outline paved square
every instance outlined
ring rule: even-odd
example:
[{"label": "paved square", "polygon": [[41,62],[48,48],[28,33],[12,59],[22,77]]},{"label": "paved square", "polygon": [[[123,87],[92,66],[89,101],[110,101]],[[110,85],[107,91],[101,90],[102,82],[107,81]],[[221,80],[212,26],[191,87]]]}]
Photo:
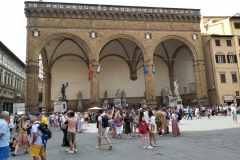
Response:
[{"label": "paved square", "polygon": [[[78,148],[78,152],[73,154],[69,154],[65,151],[66,147],[61,147],[63,134],[60,130],[56,131],[52,126],[53,138],[47,143],[47,160],[75,160],[84,159],[95,160],[93,159],[102,160],[112,159],[132,160],[145,159],[143,160],[152,159],[159,159],[163,160],[168,159],[174,159],[178,160],[187,159],[191,160],[214,159],[222,160],[231,159],[238,159],[240,143],[238,143],[240,128],[240,124],[233,124],[232,118],[230,116],[226,117],[218,117],[214,116],[210,120],[206,117],[199,119],[188,120],[184,119],[181,121],[180,126],[181,135],[177,137],[173,137],[171,133],[169,135],[161,137],[157,137],[157,147],[155,147],[151,150],[143,149],[142,146],[141,138],[126,139],[126,135],[124,133],[122,139],[118,140],[110,137],[110,140],[113,145],[113,149],[109,151],[108,149],[108,145],[105,139],[102,139],[102,150],[94,149],[97,145],[97,130],[95,124],[90,124],[90,127],[84,127],[84,133],[77,134],[76,137]],[[25,160],[34,159],[28,155],[23,154],[24,150],[21,148],[18,152],[18,156],[14,157],[10,157],[10,160]]]}]

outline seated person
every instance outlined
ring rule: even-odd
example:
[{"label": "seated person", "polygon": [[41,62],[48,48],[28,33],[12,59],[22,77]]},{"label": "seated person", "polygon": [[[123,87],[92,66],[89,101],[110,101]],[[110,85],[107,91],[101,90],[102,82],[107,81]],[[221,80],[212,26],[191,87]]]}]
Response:
[{"label": "seated person", "polygon": [[18,137],[18,133],[15,133],[14,138],[13,136],[9,142],[9,146],[12,152],[13,151],[16,149],[12,146],[14,142]]}]

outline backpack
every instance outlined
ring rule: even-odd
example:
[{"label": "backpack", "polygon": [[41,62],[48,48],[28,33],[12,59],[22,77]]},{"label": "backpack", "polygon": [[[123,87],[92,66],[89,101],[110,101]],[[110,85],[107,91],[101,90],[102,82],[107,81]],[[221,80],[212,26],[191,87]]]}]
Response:
[{"label": "backpack", "polygon": [[43,142],[45,148],[46,148],[46,144],[49,138],[50,139],[52,137],[52,133],[49,129],[47,125],[47,124],[40,122],[39,122],[35,124],[39,124],[39,125],[38,129],[42,132],[42,136],[41,135],[37,134],[41,137],[42,137],[42,142]]},{"label": "backpack", "polygon": [[182,115],[178,112],[178,120],[181,120],[182,119]]},{"label": "backpack", "polygon": [[104,115],[103,117],[102,115],[102,127],[105,128],[109,127],[108,120],[108,116]]}]

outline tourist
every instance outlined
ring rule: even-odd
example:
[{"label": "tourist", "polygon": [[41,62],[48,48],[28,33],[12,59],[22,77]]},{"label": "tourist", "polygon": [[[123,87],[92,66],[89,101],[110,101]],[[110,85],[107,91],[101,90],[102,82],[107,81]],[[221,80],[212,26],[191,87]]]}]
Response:
[{"label": "tourist", "polygon": [[[148,126],[146,125],[148,125],[148,121],[146,117],[145,117],[143,112],[141,110],[139,119],[138,123],[139,127],[139,131],[142,136],[142,140],[143,148],[146,149],[146,148],[148,149],[152,149],[152,147],[150,145],[148,130]],[[145,141],[144,136],[148,137],[147,138],[147,145],[148,147],[145,146]]]},{"label": "tourist", "polygon": [[112,111],[110,110],[107,111],[108,114],[107,115],[109,120],[109,126],[108,135],[109,133],[112,134],[112,124],[110,124],[110,121],[112,123],[113,122],[112,117]]},{"label": "tourist", "polygon": [[36,116],[32,116],[31,118],[32,126],[31,132],[32,142],[30,148],[30,156],[33,156],[34,160],[38,160],[39,158],[40,155],[42,160],[46,160],[46,155],[44,145],[42,141],[42,133],[38,128],[40,123],[37,121],[37,117]]},{"label": "tourist", "polygon": [[233,123],[235,123],[235,121],[237,125],[237,117],[236,111],[236,107],[232,102],[231,106],[231,110],[233,119]]},{"label": "tourist", "polygon": [[58,113],[56,113],[54,119],[54,123],[56,131],[57,129],[59,124],[58,121],[59,120]]},{"label": "tourist", "polygon": [[209,119],[210,121],[210,108],[208,108],[210,107],[206,108],[206,112]]},{"label": "tourist", "polygon": [[83,116],[82,118],[80,111],[79,113],[78,111],[77,116],[78,114],[77,119],[77,131],[78,133],[82,133],[82,126],[84,122]]},{"label": "tourist", "polygon": [[169,134],[169,124],[170,119],[169,115],[170,117],[170,112],[167,111],[167,108],[164,109],[164,110],[166,114],[166,130],[165,134]]},{"label": "tourist", "polygon": [[135,115],[134,110],[132,110],[130,116],[130,126],[132,133],[134,131],[133,127],[135,122],[134,123]]},{"label": "tourist", "polygon": [[115,119],[114,117],[114,122],[116,127],[117,137],[117,139],[122,138],[121,134],[122,132],[122,117],[121,117],[119,112],[117,112],[116,115]]},{"label": "tourist", "polygon": [[[70,149],[72,149],[68,151],[68,153],[73,154],[75,152],[77,152],[77,141],[76,143],[75,137],[76,127],[77,119],[74,118],[74,111],[73,113],[70,109],[68,112],[64,114],[64,118],[68,121],[67,138],[68,142],[69,140]],[[73,150],[73,144],[74,143],[74,146],[75,150]],[[67,117],[67,115],[69,112],[69,117]],[[72,140],[73,142],[72,144]]]},{"label": "tourist", "polygon": [[11,118],[10,121],[9,126],[11,134],[12,134],[12,131],[14,127],[14,119]]},{"label": "tourist", "polygon": [[[192,119],[191,110],[189,106],[187,106],[188,112],[188,117],[187,119],[188,121],[190,116],[192,121]],[[204,110],[204,112],[205,112],[205,111]]]},{"label": "tourist", "polygon": [[18,120],[19,118],[18,114],[15,118],[14,122],[16,126],[16,132],[19,133],[19,120]]},{"label": "tourist", "polygon": [[54,118],[55,116],[53,112],[51,116],[51,121],[50,122],[51,126],[54,126]]},{"label": "tourist", "polygon": [[11,150],[11,152],[15,150],[16,149],[12,146],[14,142],[18,137],[18,133],[16,132],[14,136],[15,137],[12,137],[9,143],[9,147]]},{"label": "tourist", "polygon": [[10,157],[9,152],[9,146],[10,134],[9,132],[7,120],[9,119],[9,112],[5,111],[2,111],[0,117],[0,160],[6,160]]},{"label": "tourist", "polygon": [[135,111],[135,103],[133,103],[133,108]]},{"label": "tourist", "polygon": [[113,149],[112,148],[112,146],[108,137],[107,136],[107,128],[105,128],[102,126],[103,122],[102,123],[103,115],[103,111],[101,110],[99,110],[98,123],[98,147],[97,145],[96,149],[101,149],[101,137],[103,136],[105,138],[109,145],[109,150]]},{"label": "tourist", "polygon": [[175,137],[179,135],[179,128],[177,123],[178,115],[174,113],[176,112],[173,112],[172,117],[172,132],[174,137]]},{"label": "tourist", "polygon": [[158,136],[162,136],[162,123],[161,125],[162,121],[162,114],[158,109],[160,108],[156,107],[155,108],[155,116],[157,128],[158,134]]},{"label": "tourist", "polygon": [[112,131],[112,138],[116,138],[116,127],[114,122],[115,114],[115,110],[113,110],[113,114],[112,115],[110,125],[111,123]]},{"label": "tourist", "polygon": [[[138,128],[138,124],[137,126],[138,122],[139,117],[137,112],[135,113],[134,124],[134,136],[132,137],[136,137],[136,131]],[[140,137],[140,134],[138,132],[138,137]]]},{"label": "tourist", "polygon": [[161,125],[162,130],[164,130],[164,134],[162,135],[166,135],[167,129],[167,114],[164,110],[164,108],[162,109],[161,110],[162,117],[161,122],[162,122]]},{"label": "tourist", "polygon": [[[132,132],[130,126],[130,118],[129,113],[130,112],[126,111],[126,114],[124,118],[125,126],[125,134],[127,134],[127,139],[132,138],[131,133]],[[130,137],[129,135],[130,133]]]},{"label": "tourist", "polygon": [[42,113],[38,112],[37,111],[34,115],[37,117],[38,121],[44,123],[49,127],[48,121],[47,118],[44,117]]},{"label": "tourist", "polygon": [[196,107],[195,112],[196,117],[198,120],[200,116],[198,107]]},{"label": "tourist", "polygon": [[88,114],[89,113],[85,112],[85,128],[87,124],[88,127],[89,125],[88,126],[89,117],[88,119]]},{"label": "tourist", "polygon": [[150,140],[150,144],[151,146],[151,141],[153,137],[154,143],[152,146],[155,147],[157,146],[156,141],[156,135],[155,137],[156,131],[156,123],[155,116],[154,116],[152,111],[150,111],[148,112],[149,116],[149,125],[150,133],[149,131],[150,136],[149,134]]},{"label": "tourist", "polygon": [[27,125],[26,118],[25,116],[21,116],[21,121],[20,125],[21,129],[19,133],[19,136],[15,141],[13,145],[14,148],[15,146],[15,152],[12,154],[10,155],[14,156],[12,157],[17,156],[17,152],[20,145],[21,146],[25,149],[27,150],[23,153],[26,154],[28,153],[28,149],[30,146],[30,144],[27,133]]},{"label": "tourist", "polygon": [[61,126],[61,121],[62,113],[60,112],[59,111],[58,116],[59,125],[60,131],[62,127]]},{"label": "tourist", "polygon": [[[177,110],[177,107],[175,107],[173,108],[175,115],[177,115],[177,117],[175,120],[177,121],[177,125],[179,133],[177,134],[180,135],[180,130],[179,125],[181,118],[181,116]],[[176,116],[175,116],[175,117],[176,117]]]}]

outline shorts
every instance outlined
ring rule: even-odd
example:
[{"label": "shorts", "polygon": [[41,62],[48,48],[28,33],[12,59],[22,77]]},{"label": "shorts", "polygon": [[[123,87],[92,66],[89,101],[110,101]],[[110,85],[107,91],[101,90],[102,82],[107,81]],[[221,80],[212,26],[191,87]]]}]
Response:
[{"label": "shorts", "polygon": [[[101,126],[100,133],[98,133],[98,138],[105,137],[107,137],[107,128],[102,128]],[[99,134],[102,133],[102,135]]]},{"label": "shorts", "polygon": [[67,132],[67,141],[74,141],[75,139],[75,133],[71,132]]},{"label": "shorts", "polygon": [[112,127],[115,127],[115,124],[112,124]]},{"label": "shorts", "polygon": [[30,156],[37,157],[45,155],[44,148],[44,146],[40,146],[36,144],[34,144],[30,146]]},{"label": "shorts", "polygon": [[5,147],[0,147],[0,160],[9,158],[10,157],[9,152],[9,147],[7,146]]},{"label": "shorts", "polygon": [[162,122],[156,122],[157,126],[157,128],[161,128],[162,124]]},{"label": "shorts", "polygon": [[166,120],[166,125],[169,126],[169,120]]},{"label": "shorts", "polygon": [[85,118],[85,121],[88,121],[88,118]]},{"label": "shorts", "polygon": [[233,118],[237,118],[237,114],[235,113],[233,113],[232,116]]}]

